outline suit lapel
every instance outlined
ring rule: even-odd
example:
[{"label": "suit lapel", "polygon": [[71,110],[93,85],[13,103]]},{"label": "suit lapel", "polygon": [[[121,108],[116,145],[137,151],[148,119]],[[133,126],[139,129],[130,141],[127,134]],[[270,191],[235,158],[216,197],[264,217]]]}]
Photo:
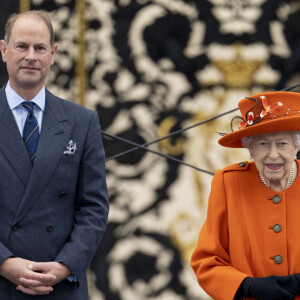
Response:
[{"label": "suit lapel", "polygon": [[36,158],[34,162],[28,185],[21,204],[17,213],[15,222],[18,222],[30,210],[32,206],[38,199],[48,183],[58,164],[69,140],[71,134],[75,123],[68,119],[61,104],[61,102],[47,90],[46,95],[46,104],[44,113],[42,127],[37,152]]},{"label": "suit lapel", "polygon": [[25,187],[27,186],[30,175],[31,174],[32,166],[25,144],[22,138],[12,113],[8,105],[4,87],[0,91],[0,150],[3,154],[18,176]]}]

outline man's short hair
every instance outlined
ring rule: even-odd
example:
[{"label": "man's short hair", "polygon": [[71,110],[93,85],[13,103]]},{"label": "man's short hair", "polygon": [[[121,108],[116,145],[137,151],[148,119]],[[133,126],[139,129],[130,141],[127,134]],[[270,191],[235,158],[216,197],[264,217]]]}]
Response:
[{"label": "man's short hair", "polygon": [[28,11],[21,13],[15,13],[9,17],[9,18],[6,23],[5,30],[5,35],[4,39],[7,44],[8,44],[11,37],[11,35],[12,29],[17,19],[22,16],[29,15],[34,15],[40,17],[45,23],[47,25],[50,37],[50,44],[52,47],[55,42],[55,36],[51,20],[47,12],[40,10],[30,10],[32,11]]}]

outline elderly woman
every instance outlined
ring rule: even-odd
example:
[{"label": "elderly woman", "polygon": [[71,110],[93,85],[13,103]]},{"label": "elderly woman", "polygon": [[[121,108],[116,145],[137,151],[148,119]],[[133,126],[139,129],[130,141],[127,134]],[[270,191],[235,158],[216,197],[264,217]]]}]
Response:
[{"label": "elderly woman", "polygon": [[300,164],[295,158],[300,146],[300,94],[292,92],[270,92],[252,96],[239,101],[239,107],[242,116],[239,129],[221,137],[218,143],[225,147],[239,148],[247,147],[254,162],[242,162],[217,171],[212,182],[207,215],[207,219],[200,233],[198,242],[191,259],[191,265],[194,270],[200,285],[213,299],[222,300],[249,298],[266,300],[273,299],[300,299],[300,265],[300,176],[297,176]]}]

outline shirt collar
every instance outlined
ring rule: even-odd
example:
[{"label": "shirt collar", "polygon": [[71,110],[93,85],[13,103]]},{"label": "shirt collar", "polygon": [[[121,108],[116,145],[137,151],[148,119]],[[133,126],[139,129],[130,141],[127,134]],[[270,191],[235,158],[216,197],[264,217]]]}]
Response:
[{"label": "shirt collar", "polygon": [[[9,106],[11,110],[15,109],[16,107],[26,100],[24,99],[13,90],[8,82],[5,89],[7,100]],[[43,112],[45,108],[45,87],[43,87],[39,93],[32,99],[30,101],[34,102]]]}]

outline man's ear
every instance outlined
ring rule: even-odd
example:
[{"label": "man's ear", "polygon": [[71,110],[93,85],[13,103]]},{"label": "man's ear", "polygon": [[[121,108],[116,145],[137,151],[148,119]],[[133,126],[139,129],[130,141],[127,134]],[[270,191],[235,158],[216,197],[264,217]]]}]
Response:
[{"label": "man's ear", "polygon": [[7,46],[5,41],[4,40],[0,40],[0,49],[2,57],[3,62],[6,63],[6,54]]},{"label": "man's ear", "polygon": [[57,52],[58,44],[54,44],[52,47],[51,52],[52,56],[51,61],[51,65],[55,64],[54,63],[55,53]]}]

